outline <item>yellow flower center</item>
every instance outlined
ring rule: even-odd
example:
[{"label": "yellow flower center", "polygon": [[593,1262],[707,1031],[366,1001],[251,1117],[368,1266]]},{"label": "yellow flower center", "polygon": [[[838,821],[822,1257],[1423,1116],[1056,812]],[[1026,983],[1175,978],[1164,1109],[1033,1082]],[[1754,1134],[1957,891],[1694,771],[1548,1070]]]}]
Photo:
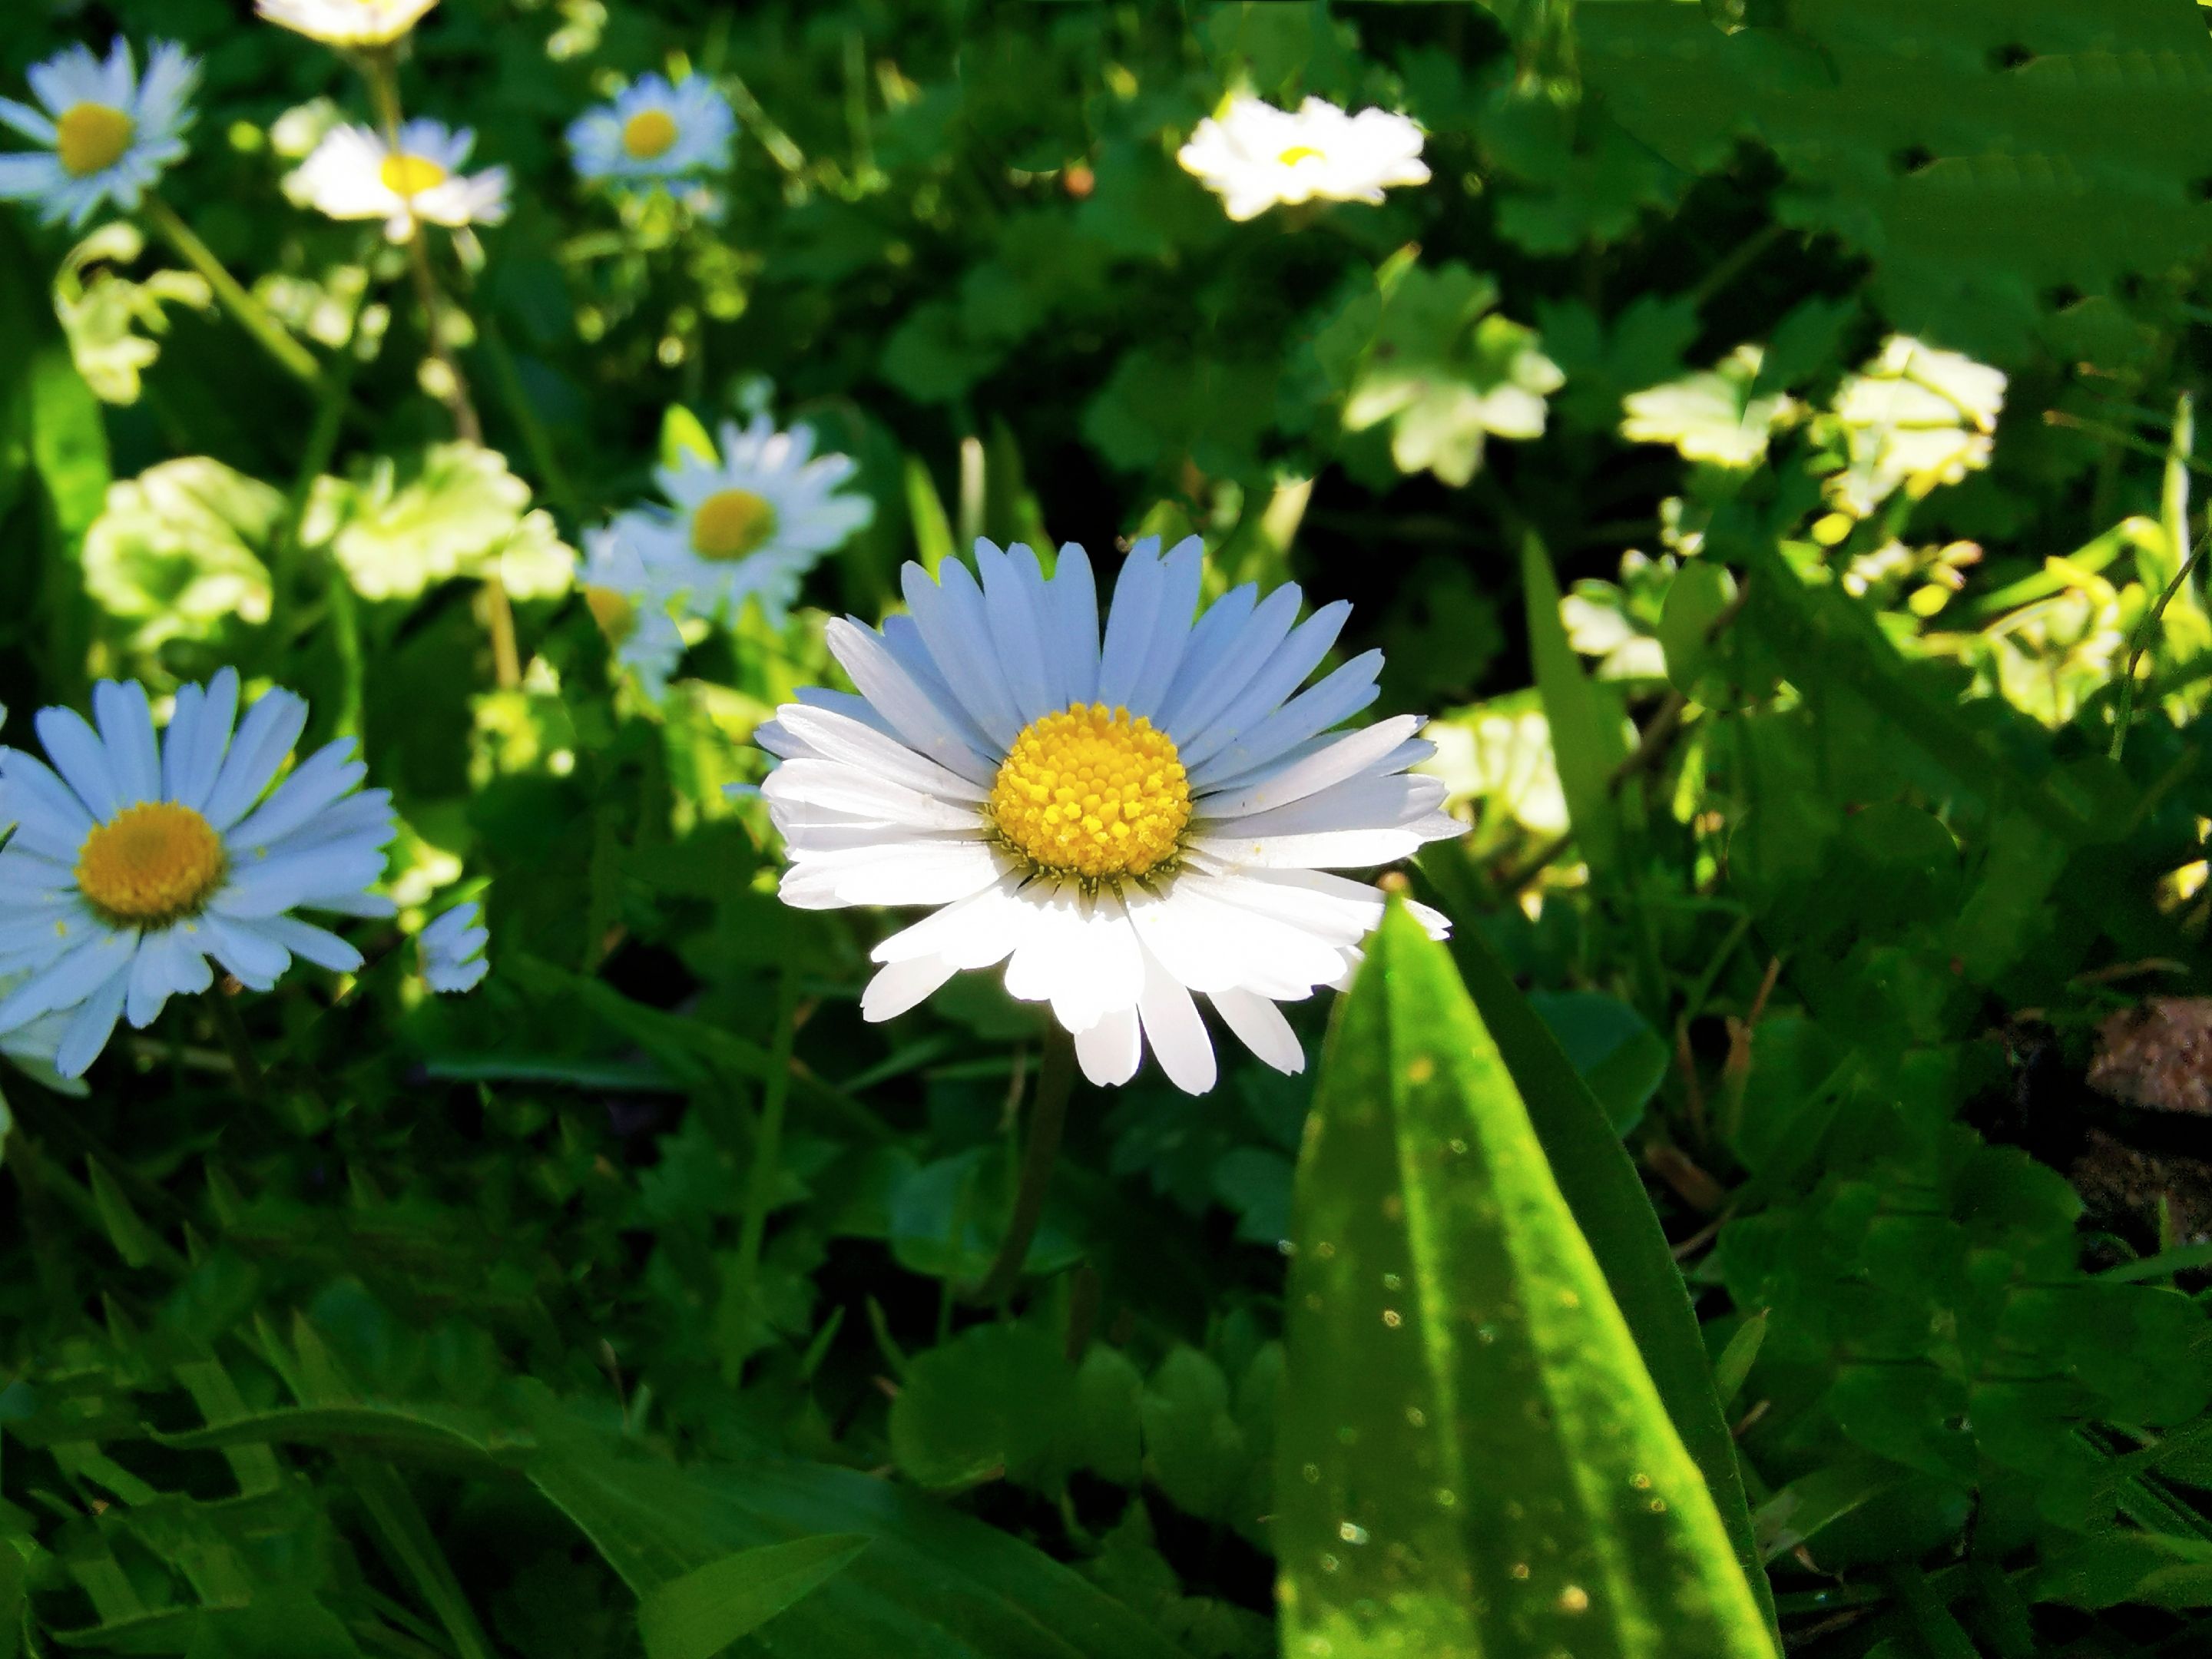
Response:
[{"label": "yellow flower center", "polygon": [[693,550],[702,558],[719,562],[732,562],[744,558],[763,546],[775,533],[777,520],[773,505],[750,491],[732,489],[708,496],[694,512],[690,536]]},{"label": "yellow flower center", "polygon": [[637,623],[635,606],[627,596],[612,588],[587,585],[582,589],[585,603],[610,645],[619,647],[635,632]]},{"label": "yellow flower center", "polygon": [[987,809],[1003,843],[1044,870],[1071,874],[1087,883],[1143,873],[1173,858],[1192,811],[1188,779],[1173,740],[1143,717],[1132,718],[1126,708],[1078,702],[1033,721],[1018,735],[997,775]]},{"label": "yellow flower center", "polygon": [[673,118],[663,110],[648,107],[629,118],[623,130],[622,143],[629,156],[639,161],[650,161],[661,156],[674,145],[678,137],[678,129]]},{"label": "yellow flower center", "polygon": [[104,171],[116,162],[129,148],[135,133],[135,121],[121,110],[94,103],[79,103],[64,112],[57,121],[57,153],[63,167],[72,176],[82,178]]},{"label": "yellow flower center", "polygon": [[379,177],[385,187],[404,198],[411,198],[441,185],[449,176],[442,165],[427,157],[397,152],[386,156],[381,164]]},{"label": "yellow flower center", "polygon": [[94,910],[109,921],[123,926],[160,927],[198,913],[224,880],[228,866],[219,835],[200,812],[179,803],[162,801],[135,804],[94,829],[82,844],[75,872],[79,889]]},{"label": "yellow flower center", "polygon": [[1279,152],[1278,159],[1280,165],[1295,166],[1302,162],[1323,159],[1325,153],[1316,148],[1302,144],[1290,147]]}]

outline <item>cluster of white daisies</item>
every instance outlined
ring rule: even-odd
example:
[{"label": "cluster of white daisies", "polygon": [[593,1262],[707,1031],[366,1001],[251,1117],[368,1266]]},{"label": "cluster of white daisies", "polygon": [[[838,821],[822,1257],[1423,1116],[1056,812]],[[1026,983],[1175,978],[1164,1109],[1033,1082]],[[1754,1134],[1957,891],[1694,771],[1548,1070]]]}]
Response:
[{"label": "cluster of white daisies", "polygon": [[[0,198],[33,201],[47,222],[82,226],[104,201],[133,211],[162,171],[183,157],[199,66],[173,43],[156,43],[141,76],[128,44],[118,39],[105,62],[80,45],[30,69],[27,79],[41,108],[0,98],[0,120],[40,149],[0,157]],[[1354,114],[1313,96],[1291,112],[1240,92],[1200,124],[1178,154],[1182,165],[1221,198],[1231,217],[1247,221],[1271,207],[1322,200],[1382,202],[1386,188],[1427,181],[1421,130],[1406,117],[1373,107]],[[293,194],[337,220],[383,220],[392,240],[407,240],[422,222],[456,228],[504,220],[511,186],[504,167],[465,173],[475,135],[427,118],[399,123],[386,129],[343,124],[328,131],[289,184]],[[705,76],[675,82],[648,73],[572,123],[566,136],[578,176],[621,194],[659,189],[684,193],[730,168],[738,122],[726,98]],[[336,47],[363,53],[386,52],[410,31],[437,0],[257,0],[263,17]]]},{"label": "cluster of white daisies", "polygon": [[[1279,1006],[1346,981],[1385,903],[1380,890],[1334,872],[1393,862],[1460,828],[1442,809],[1442,782],[1408,771],[1431,752],[1413,715],[1342,731],[1376,696],[1380,653],[1359,655],[1309,686],[1349,611],[1339,603],[1301,621],[1299,590],[1238,587],[1203,609],[1196,539],[1161,557],[1153,541],[1130,552],[1103,627],[1091,561],[1077,544],[1060,548],[1050,578],[1031,549],[977,544],[975,566],[906,567],[904,615],[832,623],[829,644],[858,693],[817,690],[781,709],[758,738],[777,762],[762,792],[792,859],[782,896],[800,908],[916,904],[933,913],[881,944],[862,1012],[880,1021],[914,1007],[959,971],[1004,965],[1010,994],[1048,1006],[1094,1081],[1127,1082],[1149,1045],[1169,1079],[1192,1093],[1212,1087],[1217,1064],[1197,998],[1263,1062],[1295,1072],[1304,1055]],[[286,769],[307,717],[299,697],[270,690],[240,718],[240,684],[231,670],[179,692],[162,733],[143,686],[101,683],[93,717],[48,708],[33,721],[46,758],[0,747],[0,1050],[69,1080],[81,1076],[124,1021],[145,1028],[173,995],[210,992],[218,967],[241,988],[269,990],[297,959],[342,974],[363,967],[356,947],[301,913],[371,919],[394,912],[379,890],[395,817],[343,741]],[[869,523],[872,501],[844,489],[856,464],[761,416],[655,475],[665,501],[635,507],[591,536],[586,598],[625,665],[658,697],[694,629],[734,621],[748,604],[781,625],[809,568]],[[0,99],[0,119],[40,149],[0,158],[0,192],[79,226],[106,200],[129,210],[184,149],[198,66],[173,45],[156,46],[142,76],[120,41],[104,63],[78,46],[29,71],[40,109]],[[1313,199],[1381,201],[1385,188],[1425,180],[1419,131],[1402,117],[1309,100],[1293,113],[1241,96],[1199,125],[1180,158],[1237,219]],[[419,121],[331,130],[302,166],[295,188],[333,217],[382,220],[394,240],[505,216],[505,170],[465,174],[473,135]],[[617,189],[684,188],[728,167],[736,119],[711,82],[646,76],[570,126],[579,174]],[[436,0],[258,0],[264,17],[337,46],[372,54],[391,48]],[[419,934],[422,973],[434,990],[466,991],[484,977],[487,935],[474,902],[450,910]]]}]

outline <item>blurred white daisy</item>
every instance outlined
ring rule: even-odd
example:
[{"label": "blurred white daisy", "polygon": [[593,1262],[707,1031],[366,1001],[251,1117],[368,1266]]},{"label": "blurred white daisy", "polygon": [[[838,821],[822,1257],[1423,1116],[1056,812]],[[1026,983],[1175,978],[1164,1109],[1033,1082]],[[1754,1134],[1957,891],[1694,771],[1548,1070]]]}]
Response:
[{"label": "blurred white daisy", "polygon": [[1279,109],[1250,94],[1238,94],[1218,115],[1204,119],[1177,154],[1182,166],[1221,198],[1231,219],[1247,221],[1273,206],[1322,199],[1382,203],[1386,187],[1424,184],[1431,175],[1419,157],[1425,137],[1411,119],[1376,107],[1353,116],[1320,98],[1308,97],[1296,112]]},{"label": "blurred white daisy", "polygon": [[188,102],[198,79],[198,63],[171,42],[153,46],[143,77],[137,76],[130,46],[118,38],[104,64],[83,46],[76,46],[29,69],[28,82],[43,109],[0,98],[0,122],[44,149],[44,153],[0,155],[0,198],[34,202],[43,222],[82,226],[104,201],[131,211],[161,171],[186,154],[183,137],[193,119]]},{"label": "blurred white daisy", "polygon": [[781,624],[807,571],[873,519],[873,502],[865,495],[837,492],[857,471],[857,463],[841,453],[811,458],[814,435],[804,426],[780,433],[764,413],[746,428],[724,423],[720,459],[710,461],[686,453],[675,468],[658,468],[654,477],[673,508],[651,504],[617,515],[611,529],[635,547],[653,582],[664,592],[678,596],[690,612],[710,620],[725,615],[733,621],[749,598],[757,600],[770,623]]},{"label": "blurred white daisy", "polygon": [[[861,1010],[878,1021],[911,1009],[960,970],[1005,963],[1009,994],[1049,1005],[1094,1083],[1127,1082],[1148,1042],[1171,1082],[1195,1094],[1215,1082],[1215,1054],[1192,994],[1200,992],[1252,1053],[1282,1072],[1303,1069],[1303,1050],[1277,1005],[1346,981],[1384,908],[1380,890],[1327,872],[1389,863],[1462,829],[1440,810],[1444,782],[1405,771],[1432,752],[1410,715],[1346,733],[1331,731],[1375,698],[1381,653],[1364,653],[1299,692],[1333,644],[1350,607],[1336,602],[1297,626],[1299,589],[1239,586],[1198,616],[1201,550],[1193,538],[1161,559],[1156,538],[1138,544],[1121,572],[1102,644],[1091,567],[1081,547],[1065,545],[1049,581],[1030,549],[977,544],[981,584],[956,559],[933,582],[916,564],[903,572],[908,613],[871,630],[853,619],[831,623],[827,642],[861,694],[811,691],[760,730],[759,743],[782,759],[763,788],[792,860],[781,896],[802,908],[881,904],[943,907],[879,945]],[[1439,938],[1443,918],[1415,907]]]},{"label": "blurred white daisy", "polygon": [[395,827],[387,792],[359,790],[365,771],[348,739],[325,746],[270,789],[305,726],[307,705],[289,691],[268,692],[238,722],[239,677],[226,668],[207,684],[184,687],[159,744],[143,687],[103,681],[93,691],[96,729],[69,708],[44,708],[34,723],[52,767],[16,749],[0,749],[0,818],[17,826],[0,856],[0,973],[29,975],[0,1003],[0,1038],[58,1012],[70,1013],[54,1063],[64,1077],[80,1076],[103,1048],[120,1016],[143,1029],[173,994],[204,991],[213,981],[210,958],[252,989],[271,988],[296,956],[337,972],[358,969],[362,958],[344,939],[292,914],[304,908],[358,916],[390,915],[391,902],[373,893]]},{"label": "blurred white daisy", "polygon": [[694,75],[674,85],[658,74],[647,74],[628,86],[609,104],[592,109],[569,125],[566,136],[576,171],[582,179],[620,185],[666,183],[729,168],[737,121],[726,98],[705,76]]},{"label": "blurred white daisy", "polygon": [[587,557],[580,584],[586,604],[620,663],[635,675],[650,700],[657,703],[665,696],[668,681],[684,654],[685,645],[680,626],[671,611],[671,594],[652,581],[635,549],[614,528],[587,531],[585,539]]},{"label": "blurred white daisy", "polygon": [[386,46],[410,32],[419,19],[436,4],[438,0],[258,0],[258,12],[264,19],[335,46]]},{"label": "blurred white daisy", "polygon": [[433,991],[445,994],[462,994],[475,988],[489,973],[489,964],[483,955],[489,933],[480,923],[481,906],[472,901],[452,908],[421,930],[417,941],[422,975]]},{"label": "blurred white daisy", "polygon": [[451,130],[434,119],[416,118],[401,127],[396,149],[382,136],[367,126],[341,125],[331,129],[293,176],[289,186],[296,197],[335,219],[348,220],[382,218],[388,239],[399,243],[410,239],[418,221],[451,227],[500,223],[507,214],[509,180],[505,167],[494,167],[471,176],[461,173],[475,138],[469,129]]}]

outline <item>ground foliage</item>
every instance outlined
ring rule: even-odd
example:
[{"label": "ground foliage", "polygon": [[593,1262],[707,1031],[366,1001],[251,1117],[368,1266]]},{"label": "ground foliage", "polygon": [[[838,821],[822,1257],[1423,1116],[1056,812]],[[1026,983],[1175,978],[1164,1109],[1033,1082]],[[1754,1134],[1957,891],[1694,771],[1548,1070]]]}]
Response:
[{"label": "ground foliage", "polygon": [[[198,1009],[113,1050],[80,1101],[9,1075],[0,1253],[0,1654],[702,1656],[770,1613],[738,1652],[1241,1657],[1277,1650],[1272,1527],[1327,1524],[1274,1492],[1320,1419],[1283,1343],[1294,1170],[1314,1085],[1242,1062],[1195,1101],[1156,1079],[1079,1098],[1053,1200],[1011,1309],[965,1304],[996,1243],[1041,1026],[977,978],[883,1028],[857,1012],[876,916],[784,909],[745,735],[798,685],[829,680],[824,614],[882,615],[906,557],[935,567],[968,541],[1205,535],[1213,583],[1291,578],[1358,606],[1341,649],[1386,648],[1385,706],[1430,711],[1468,837],[1425,855],[1415,886],[1454,915],[1469,990],[1519,1090],[1582,1237],[1553,1267],[1620,1304],[1591,1352],[1635,1344],[1723,1520],[1765,1562],[1790,1650],[1855,1656],[2185,1655],[2212,1638],[2212,1358],[2204,1167],[2183,1119],[2082,1085],[2099,1023],[2148,995],[2204,990],[2202,704],[2212,631],[2192,573],[2195,386],[2212,219],[2212,41],[2183,0],[1116,6],[444,0],[403,70],[410,108],[466,123],[517,179],[514,216],[447,270],[487,446],[455,447],[397,251],[287,205],[277,181],[358,84],[338,58],[218,0],[111,0],[17,21],[0,45],[6,83],[66,40],[173,36],[206,58],[200,125],[166,198],[314,355],[313,386],[259,354],[191,270],[129,223],[78,238],[0,222],[0,703],[79,702],[100,673],[170,688],[228,662],[313,699],[312,738],[356,732],[406,821],[392,878],[406,914],[484,888],[495,971],[470,1000],[425,1000],[389,927],[356,984],[295,982],[247,1008],[271,1085],[246,1096]],[[659,707],[619,678],[566,555],[696,423],[765,406],[860,459],[875,523],[815,575],[793,619],[702,639]],[[1175,146],[1233,83],[1407,110],[1427,129],[1430,186],[1234,223],[1174,162]],[[675,64],[720,78],[744,135],[720,216],[609,204],[575,184],[558,135],[610,78]],[[526,672],[500,690],[472,600],[493,580],[518,608]],[[1388,1020],[1376,1002],[1322,1069],[1346,1102]],[[1696,1352],[1662,1230],[1703,1327]],[[1297,1020],[1318,1063],[1327,1010]]]}]

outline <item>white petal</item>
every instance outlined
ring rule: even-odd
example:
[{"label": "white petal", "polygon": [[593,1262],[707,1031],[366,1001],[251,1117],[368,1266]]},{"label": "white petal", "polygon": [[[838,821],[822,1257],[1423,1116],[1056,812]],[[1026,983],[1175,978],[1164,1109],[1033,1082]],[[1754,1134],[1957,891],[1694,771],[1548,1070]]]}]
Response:
[{"label": "white petal", "polygon": [[[168,798],[197,808],[204,808],[220,775],[235,724],[239,696],[239,676],[228,666],[216,673],[205,687],[203,701],[196,702],[189,725],[180,732],[179,721],[174,716],[165,740],[164,781]],[[180,692],[179,708],[182,710],[184,694]],[[186,689],[198,693],[198,686]]]},{"label": "white petal", "polygon": [[1212,855],[1236,864],[1267,868],[1345,869],[1375,867],[1408,857],[1430,841],[1449,838],[1464,831],[1465,826],[1440,813],[1401,828],[1350,830],[1308,834],[1273,836],[1261,839],[1199,838],[1191,845]]},{"label": "white petal", "polygon": [[1291,1074],[1302,1073],[1306,1066],[1306,1055],[1291,1027],[1274,1001],[1249,992],[1231,989],[1212,993],[1210,999],[1224,1022],[1254,1054],[1278,1072]]},{"label": "white petal", "polygon": [[1176,544],[1163,562],[1159,606],[1143,665],[1128,705],[1133,714],[1150,716],[1156,714],[1182,662],[1196,614],[1203,574],[1203,544],[1194,535]]},{"label": "white petal", "polygon": [[[256,930],[297,957],[333,972],[353,973],[362,968],[364,958],[356,947],[333,933],[291,915],[281,915],[257,920],[251,924]],[[479,939],[475,945],[466,946],[458,953],[465,957],[484,941]]]},{"label": "white petal", "polygon": [[1048,607],[1052,615],[1052,656],[1059,678],[1058,706],[1097,701],[1100,641],[1095,579],[1087,552],[1078,544],[1067,543],[1060,547],[1054,574],[1048,586]]},{"label": "white petal", "polygon": [[986,542],[979,542],[975,555],[983,581],[985,613],[989,622],[999,662],[1013,699],[1015,709],[1024,726],[1058,706],[1054,678],[1048,673],[1045,654],[1047,634],[1042,571],[1033,550],[1023,545],[1003,554]]},{"label": "white petal", "polygon": [[1267,772],[1228,793],[1206,795],[1194,804],[1194,815],[1203,820],[1231,819],[1270,810],[1303,799],[1376,766],[1421,726],[1421,717],[1406,714],[1336,739],[1317,751],[1288,765]]},{"label": "white petal", "polygon": [[780,889],[784,900],[801,908],[830,908],[857,905],[934,905],[957,902],[994,884],[1004,871],[1003,860],[986,842],[902,841],[803,859],[786,872]]},{"label": "white petal", "polygon": [[957,969],[939,957],[923,957],[884,965],[871,979],[861,998],[861,1011],[865,1020],[878,1023],[897,1017],[919,1005],[948,981]]},{"label": "white petal", "polygon": [[202,811],[217,830],[228,830],[255,804],[298,739],[308,716],[306,702],[289,692],[278,689],[263,695],[242,720]]},{"label": "white petal", "polygon": [[49,707],[40,710],[33,721],[52,765],[94,817],[104,822],[132,802],[124,797],[119,782],[104,746],[89,725],[71,709]]},{"label": "white petal", "polygon": [[52,770],[33,757],[16,750],[0,749],[0,818],[15,817],[18,827],[10,849],[26,849],[71,866],[94,823],[82,801]]},{"label": "white petal", "polygon": [[1010,745],[1022,726],[993,647],[982,595],[964,562],[951,558],[941,566],[939,580],[932,581],[920,564],[910,562],[902,571],[902,586],[910,612],[949,688],[985,735],[1001,747]]},{"label": "white petal", "polygon": [[1139,1012],[1145,1035],[1169,1080],[1187,1093],[1196,1095],[1210,1091],[1217,1079],[1216,1061],[1211,1042],[1189,992],[1147,953],[1145,959],[1146,980]]},{"label": "white petal", "polygon": [[[981,802],[988,797],[984,786],[963,778],[867,726],[836,713],[793,704],[779,708],[776,725],[821,759],[860,766],[893,783],[949,801]],[[788,750],[773,750],[795,759]]]},{"label": "white petal", "polygon": [[127,965],[112,973],[107,980],[90,994],[75,1012],[54,1058],[55,1071],[64,1079],[80,1078],[105,1048],[122,1013],[131,976]]},{"label": "white petal", "polygon": [[762,787],[763,794],[771,803],[807,804],[918,830],[970,830],[978,827],[979,814],[973,805],[957,805],[890,781],[861,766],[829,760],[800,759],[786,762],[771,773]]},{"label": "white petal", "polygon": [[1383,662],[1381,651],[1369,651],[1345,664],[1233,739],[1203,765],[1190,768],[1194,782],[1207,788],[1251,778],[1317,733],[1336,725],[1365,708],[1380,694],[1375,680]]},{"label": "white petal", "polygon": [[148,801],[159,799],[162,782],[150,708],[143,687],[137,682],[101,681],[94,687],[93,703],[98,727],[118,787],[126,801]]},{"label": "white petal", "polygon": [[1074,1034],[1077,1058],[1086,1078],[1097,1086],[1120,1086],[1133,1079],[1141,1060],[1142,1043],[1139,1019],[1135,1006],[1110,1012],[1086,1030]]},{"label": "white petal", "polygon": [[995,764],[986,761],[981,750],[891,653],[882,638],[848,618],[832,621],[825,632],[829,647],[860,690],[910,749],[973,781],[985,783],[995,777]]},{"label": "white petal", "polygon": [[1443,779],[1424,774],[1403,774],[1388,776],[1362,775],[1277,807],[1235,817],[1207,820],[1200,833],[1212,838],[1266,837],[1353,829],[1397,827],[1431,815],[1445,799],[1448,787]]},{"label": "white petal", "polygon": [[1288,638],[1304,599],[1300,588],[1287,584],[1269,593],[1254,610],[1249,618],[1219,651],[1218,664],[1190,690],[1176,716],[1171,732],[1180,744],[1188,743],[1206,732],[1261,673]]},{"label": "white petal", "polygon": [[1019,873],[1009,873],[994,886],[939,911],[877,945],[871,957],[880,964],[939,954],[957,969],[984,969],[1006,957],[1025,938],[1037,915],[1036,908],[1020,895],[1024,878]]},{"label": "white petal", "polygon": [[309,821],[363,782],[368,769],[363,763],[351,758],[354,741],[346,738],[325,746],[294,770],[261,806],[225,836],[226,842],[236,850],[262,850],[306,826]]},{"label": "white petal", "polygon": [[289,951],[262,932],[252,921],[231,919],[211,908],[185,927],[187,932],[197,927],[202,947],[248,988],[264,992],[272,988],[291,962]]},{"label": "white petal", "polygon": [[1119,574],[1107,620],[1098,677],[1098,700],[1109,707],[1126,706],[1136,690],[1158,619],[1165,578],[1157,553],[1158,538],[1147,537],[1133,546]]},{"label": "white petal", "polygon": [[1247,582],[1231,591],[1206,610],[1194,624],[1181,668],[1161,701],[1155,723],[1172,733],[1182,731],[1181,712],[1194,693],[1224,667],[1225,649],[1244,628],[1253,612],[1257,595],[1256,585]]},{"label": "white petal", "polygon": [[1218,719],[1194,735],[1184,750],[1184,763],[1193,770],[1271,714],[1291,695],[1326,655],[1351,611],[1348,602],[1337,601],[1318,611],[1292,631]]}]

